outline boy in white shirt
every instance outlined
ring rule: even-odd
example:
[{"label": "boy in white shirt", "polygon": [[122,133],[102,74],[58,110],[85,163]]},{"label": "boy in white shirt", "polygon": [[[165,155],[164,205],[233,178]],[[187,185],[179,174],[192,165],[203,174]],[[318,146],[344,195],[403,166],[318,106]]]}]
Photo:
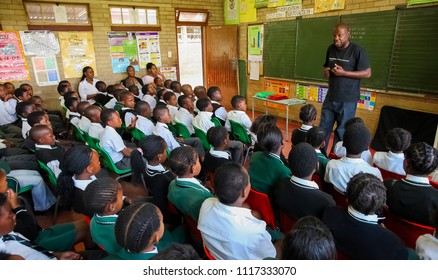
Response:
[{"label": "boy in white shirt", "polygon": [[187,128],[190,134],[193,135],[194,133],[193,123],[194,115],[194,106],[193,101],[190,96],[186,95],[181,95],[178,99],[179,110],[175,113],[174,120],[176,122],[184,124]]},{"label": "boy in white shirt", "polygon": [[153,122],[149,119],[151,117],[152,113],[149,103],[145,101],[140,101],[136,103],[134,108],[137,114],[137,120],[135,126],[138,129],[143,132],[146,136],[148,135],[152,135],[154,130],[154,126]]},{"label": "boy in white shirt", "polygon": [[28,124],[27,117],[28,115],[36,110],[35,106],[32,102],[28,101],[24,101],[17,104],[16,109],[17,115],[19,115],[22,121],[22,135],[24,139],[28,136],[28,133],[31,128],[32,127]]},{"label": "boy in white shirt", "polygon": [[227,119],[227,112],[226,110],[220,103],[223,99],[220,88],[216,86],[211,86],[207,91],[207,95],[210,99],[212,103],[214,116],[218,118],[221,122],[222,126],[223,124],[224,126]]},{"label": "boy in white shirt", "polygon": [[99,135],[105,130],[101,124],[101,120],[100,115],[102,111],[101,108],[95,105],[90,105],[92,106],[87,107],[84,112],[84,116],[88,118],[91,121],[90,126],[88,132],[89,136],[93,138],[99,139]]},{"label": "boy in white shirt", "polygon": [[13,94],[7,94],[6,85],[0,84],[0,130],[5,134],[10,134],[11,137],[16,138],[22,138],[22,131],[20,127],[16,124],[17,120],[16,111],[17,100],[13,98]]},{"label": "boy in white shirt", "polygon": [[172,120],[173,120],[175,115],[178,110],[177,103],[177,99],[175,93],[170,91],[167,91],[163,96],[163,100],[165,101],[167,105],[166,105],[169,110],[170,115]]},{"label": "boy in white shirt", "polygon": [[157,104],[157,101],[155,97],[156,93],[156,89],[151,85],[150,84],[148,85],[143,86],[142,91],[143,95],[142,100],[147,102],[150,106],[151,110],[153,110]]}]

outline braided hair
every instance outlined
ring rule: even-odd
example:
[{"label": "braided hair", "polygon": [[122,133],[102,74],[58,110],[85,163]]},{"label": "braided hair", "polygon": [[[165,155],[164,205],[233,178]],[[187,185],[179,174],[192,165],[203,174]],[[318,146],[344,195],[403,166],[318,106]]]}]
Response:
[{"label": "braided hair", "polygon": [[108,204],[113,203],[117,201],[117,195],[122,189],[120,183],[116,180],[109,177],[94,180],[94,181],[89,184],[84,192],[84,203],[89,213],[98,214],[100,215],[104,213],[105,208]]},{"label": "braided hair", "polygon": [[408,148],[410,146],[411,142],[411,133],[408,131],[401,128],[394,128],[390,130],[389,130],[386,137],[386,145],[389,150],[393,152],[398,152],[398,153],[402,152]]},{"label": "braided hair", "polygon": [[351,178],[347,185],[346,195],[349,203],[354,209],[366,215],[371,215],[379,212],[382,208],[386,201],[386,189],[382,181],[373,174],[366,173],[362,173],[357,174]]},{"label": "braided hair", "polygon": [[438,150],[434,148],[428,144],[424,142],[418,142],[420,143],[415,143],[408,147],[404,152],[405,158],[407,162],[410,169],[410,173],[413,175],[427,175],[434,171],[438,165]]},{"label": "braided hair", "polygon": [[171,151],[169,158],[170,167],[173,172],[178,176],[182,176],[188,173],[190,169],[190,167],[196,164],[198,158],[198,154],[196,150],[189,146],[181,146]]},{"label": "braided hair", "polygon": [[207,132],[207,139],[208,143],[212,145],[215,148],[220,147],[224,142],[228,135],[228,131],[225,127],[221,126],[214,126],[216,127],[211,127]]},{"label": "braided hair", "polygon": [[302,107],[301,107],[299,115],[300,120],[304,121],[302,122],[304,123],[308,123],[312,121],[316,120],[317,112],[316,108],[311,104],[308,104]]}]

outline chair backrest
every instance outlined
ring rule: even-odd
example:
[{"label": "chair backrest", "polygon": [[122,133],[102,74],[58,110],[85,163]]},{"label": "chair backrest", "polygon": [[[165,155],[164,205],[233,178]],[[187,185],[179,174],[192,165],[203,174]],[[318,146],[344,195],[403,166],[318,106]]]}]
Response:
[{"label": "chair backrest", "polygon": [[99,139],[91,137],[89,134],[86,134],[85,137],[86,142],[89,147],[93,149],[94,149],[99,152],[98,149],[100,149],[99,143],[100,141]]},{"label": "chair backrest", "polygon": [[321,178],[318,174],[314,173],[312,176],[312,181],[316,182],[320,190],[323,190],[323,186]]},{"label": "chair backrest", "polygon": [[167,124],[167,125],[169,129],[170,132],[171,130],[172,135],[176,137],[179,136],[178,131],[175,126],[176,125],[174,125],[171,123]]},{"label": "chair backrest", "polygon": [[222,126],[222,124],[220,120],[216,117],[212,117],[211,120],[214,124],[216,126]]},{"label": "chair backrest", "polygon": [[131,134],[134,139],[138,141],[140,141],[147,136],[142,132],[142,131],[137,128],[133,128],[131,131]]},{"label": "chair backrest", "polygon": [[251,139],[245,127],[240,123],[230,120],[229,120],[231,127],[231,133],[235,139],[236,139],[245,144],[251,144]]},{"label": "chair backrest", "polygon": [[376,167],[380,170],[383,180],[393,179],[398,180],[404,179],[406,176],[407,175],[402,175],[388,171],[379,167],[374,165]]},{"label": "chair backrest", "polygon": [[383,211],[385,218],[384,224],[388,229],[392,231],[400,237],[404,242],[406,246],[410,248],[415,249],[416,244],[416,240],[417,240],[419,236],[426,234],[433,234],[435,228],[428,226],[419,224],[402,219],[391,213],[390,208],[384,207]]},{"label": "chair backrest", "polygon": [[10,189],[12,189],[17,195],[20,188],[19,182],[15,179],[15,178],[7,176],[6,179],[7,183],[7,187]]},{"label": "chair backrest", "polygon": [[97,144],[96,147],[96,149],[101,157],[102,157],[105,167],[107,168],[118,175],[126,174],[132,172],[132,170],[131,168],[127,169],[119,169],[115,164],[110,156],[105,149],[101,148],[99,144]]},{"label": "chair backrest", "polygon": [[333,185],[334,184],[329,184],[329,187],[331,194],[337,205],[345,209],[347,209],[348,205],[346,197],[346,195],[337,190]]},{"label": "chair backrest", "polygon": [[190,138],[191,136],[191,135],[188,129],[183,123],[175,122],[175,126],[177,130],[179,135],[184,138]]},{"label": "chair backrest", "polygon": [[48,175],[50,184],[51,184],[53,188],[56,188],[57,184],[57,179],[55,175],[51,169],[45,164],[42,162],[38,160],[38,163],[41,169],[45,171]]},{"label": "chair backrest", "polygon": [[430,180],[429,181],[430,185],[434,188],[438,190],[438,182]]},{"label": "chair backrest", "polygon": [[85,143],[86,141],[83,133],[82,130],[81,130],[77,127],[75,125],[71,124],[71,127],[73,131],[75,134],[75,136],[77,140]]},{"label": "chair backrest", "polygon": [[207,137],[206,133],[202,130],[194,126],[195,134],[201,141],[205,150],[208,151],[213,147],[208,143]]},{"label": "chair backrest", "polygon": [[286,233],[290,231],[296,222],[297,221],[293,219],[288,216],[282,211],[280,211],[280,228],[281,232]]},{"label": "chair backrest", "polygon": [[269,199],[268,195],[265,194],[257,191],[253,189],[251,189],[247,199],[246,198],[246,202],[250,205],[252,210],[254,210],[258,211],[261,215],[264,221],[274,229],[276,229],[274,213]]}]

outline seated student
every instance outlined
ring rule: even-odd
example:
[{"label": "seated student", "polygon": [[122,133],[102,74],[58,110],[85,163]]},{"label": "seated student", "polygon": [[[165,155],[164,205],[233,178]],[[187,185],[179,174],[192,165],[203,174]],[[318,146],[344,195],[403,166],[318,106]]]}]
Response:
[{"label": "seated student", "polygon": [[11,203],[6,194],[2,193],[0,196],[0,217],[3,217],[0,220],[0,249],[12,254],[20,256],[27,260],[53,260],[57,259],[68,260],[77,260],[81,258],[79,254],[70,251],[59,253],[61,252],[50,252],[43,248],[32,243],[22,235],[13,231],[16,223],[16,215],[12,211]]},{"label": "seated student", "polygon": [[438,260],[438,210],[435,210],[432,221],[431,222],[432,226],[436,228],[433,235],[429,234],[426,234],[422,235],[417,239],[416,244],[416,252],[418,255],[420,260]]},{"label": "seated student", "polygon": [[385,185],[387,189],[387,204],[391,212],[403,219],[425,225],[431,225],[431,219],[434,212],[438,207],[438,191],[431,186],[429,182],[428,175],[436,169],[438,165],[438,150],[423,142],[412,144],[409,148],[404,151],[405,158],[404,163],[404,167],[407,175],[406,179],[398,180],[386,180]]},{"label": "seated student", "polygon": [[27,118],[29,114],[37,110],[35,106],[32,102],[28,101],[24,101],[17,104],[16,109],[17,115],[20,116],[22,123],[22,137],[25,139],[28,135],[28,133],[31,128],[31,127],[28,123]]},{"label": "seated student", "polygon": [[252,133],[250,129],[252,125],[252,122],[249,117],[246,113],[247,107],[246,101],[244,97],[239,95],[234,95],[231,101],[233,108],[234,109],[227,113],[227,119],[225,123],[225,127],[230,131],[231,131],[231,127],[230,120],[241,124],[247,129],[248,135],[250,135],[253,143],[257,140],[255,135],[253,134]]},{"label": "seated student", "polygon": [[78,103],[77,108],[77,112],[81,115],[80,120],[78,124],[78,127],[81,131],[86,132],[89,130],[90,125],[91,121],[86,117],[85,118],[84,113],[85,109],[91,105],[91,103],[87,101],[82,101]]},{"label": "seated student", "polygon": [[118,214],[122,210],[123,204],[123,194],[122,187],[119,182],[109,177],[105,178],[102,178],[92,181],[87,187],[83,193],[83,197],[84,205],[88,213],[93,213],[90,223],[90,232],[93,241],[107,252],[110,254],[115,254],[123,248],[116,242],[114,229]]},{"label": "seated student", "polygon": [[158,92],[159,89],[163,89],[164,87],[164,83],[163,79],[159,76],[155,77],[153,82]]},{"label": "seated student", "polygon": [[31,128],[29,135],[31,139],[35,142],[35,154],[38,160],[47,165],[55,175],[56,179],[61,172],[60,165],[62,162],[64,157],[65,151],[63,147],[56,143],[55,138],[52,130],[49,126],[43,125],[38,125]]},{"label": "seated student", "polygon": [[171,79],[167,79],[165,80],[164,80],[163,84],[164,88],[170,90],[170,85],[172,82],[172,80]]},{"label": "seated student", "polygon": [[401,175],[406,175],[404,168],[403,169],[404,156],[403,152],[410,146],[411,142],[411,133],[401,128],[394,128],[389,130],[386,137],[386,146],[389,151],[387,152],[375,152],[373,159],[373,164],[381,169],[385,170]]},{"label": "seated student", "polygon": [[[344,157],[346,154],[346,148],[343,144],[343,140],[336,143],[336,144],[332,149],[336,155],[340,158]],[[372,156],[369,148],[361,153],[361,158],[370,165],[372,166]],[[358,123],[363,125],[364,127],[365,125],[364,121],[360,118],[356,117],[346,121],[345,125],[345,129],[346,129],[352,124]]]},{"label": "seated student", "polygon": [[362,124],[356,123],[348,126],[345,131],[343,139],[343,144],[346,149],[347,155],[338,160],[329,160],[325,173],[324,181],[332,184],[340,192],[345,193],[347,186],[347,184],[353,176],[361,172],[373,174],[382,181],[382,177],[380,171],[376,168],[371,166],[361,158],[362,152],[368,150],[370,142],[370,131]]},{"label": "seated student", "polygon": [[14,95],[18,102],[19,103],[25,101],[29,101],[31,97],[25,89],[18,87],[20,88],[18,88],[14,90]]},{"label": "seated student", "polygon": [[305,216],[313,216],[321,218],[325,207],[331,206],[335,206],[336,204],[332,197],[328,194],[320,190],[317,184],[312,180],[312,176],[318,168],[318,159],[312,146],[307,143],[298,143],[291,151],[289,155],[289,167],[293,174],[291,178],[284,178],[277,182],[274,188],[273,195],[273,199],[275,207],[281,210],[289,217],[295,221]]},{"label": "seated student", "polygon": [[195,149],[187,146],[183,146],[175,149],[170,153],[169,161],[171,170],[178,176],[170,183],[168,191],[168,200],[180,211],[185,215],[190,216],[194,221],[198,221],[199,211],[204,200],[213,196],[208,189],[206,189],[195,177],[201,172],[201,166],[198,154]]},{"label": "seated student", "polygon": [[180,82],[176,81],[172,81],[170,84],[170,88],[169,89],[173,92],[175,93],[177,99],[182,95],[181,86]]},{"label": "seated student", "polygon": [[322,220],[330,229],[335,240],[336,248],[349,259],[360,260],[379,260],[383,259],[392,260],[408,259],[408,251],[399,237],[391,231],[378,224],[379,218],[377,214],[381,211],[386,199],[385,187],[379,178],[371,174],[365,173],[360,173],[353,176],[348,183],[347,192],[347,197],[349,205],[347,211],[338,207],[329,207],[325,209]]},{"label": "seated student", "polygon": [[322,180],[324,179],[326,167],[329,160],[321,151],[322,148],[325,147],[325,134],[324,130],[320,127],[316,126],[314,126],[310,129],[309,129],[306,135],[305,142],[310,144],[315,150],[318,158],[319,165],[319,169],[315,172],[321,179]]},{"label": "seated student", "polygon": [[282,133],[279,128],[275,126],[266,127],[257,134],[258,141],[263,151],[256,152],[251,156],[248,168],[248,172],[250,176],[251,184],[252,188],[257,191],[270,195],[271,195],[275,183],[282,178],[290,178],[292,174],[289,168],[281,161],[280,157],[283,147],[283,138]]},{"label": "seated student", "polygon": [[91,105],[86,108],[84,112],[84,116],[90,120],[90,126],[88,131],[87,131],[89,136],[93,138],[98,139],[100,134],[104,129],[101,123],[101,119],[100,117],[102,110],[101,108],[95,105]]},{"label": "seated student", "polygon": [[[30,113],[27,118],[27,121],[31,128],[32,127],[39,125],[46,125],[50,127],[51,127],[51,124],[48,116],[45,112],[41,111],[37,111]],[[35,150],[35,143],[28,135],[25,139],[24,143],[24,147],[32,151]]]},{"label": "seated student", "polygon": [[77,220],[73,222],[54,225],[46,229],[42,229],[39,225],[33,214],[30,214],[22,204],[19,197],[12,189],[8,189],[6,178],[6,172],[0,168],[0,193],[5,193],[11,203],[13,213],[16,215],[16,223],[13,231],[19,233],[30,240],[29,241],[41,246],[48,250],[55,251],[64,251],[71,250],[75,244],[84,241],[87,247],[91,245],[89,241],[91,241],[89,234],[88,226],[84,220]]},{"label": "seated student", "polygon": [[6,90],[6,86],[4,84],[0,84],[0,131],[5,134],[12,138],[17,138],[22,137],[22,133],[21,128],[18,123],[19,121],[16,114],[16,110],[17,100],[13,96],[13,94],[8,94]]},{"label": "seated student", "polygon": [[301,127],[297,128],[292,131],[291,141],[293,146],[305,141],[306,133],[307,133],[309,129],[311,129],[314,124],[316,120],[317,114],[316,108],[312,105],[308,104],[301,107],[299,114],[299,118],[302,122],[302,123]]},{"label": "seated student", "polygon": [[32,98],[34,94],[33,89],[33,88],[30,84],[26,83],[21,83],[23,84],[20,84],[19,88],[20,88],[24,89],[27,93],[30,99],[31,98]]},{"label": "seated student", "polygon": [[[117,85],[114,85],[115,89],[113,94],[116,99],[116,101],[113,108],[120,114],[124,106],[122,100],[122,94],[128,91],[124,88],[122,89],[117,87]],[[120,86],[122,86],[121,84]]]},{"label": "seated student", "polygon": [[196,251],[191,244],[182,244],[174,243],[174,244],[154,255],[150,260],[201,260],[201,259]]},{"label": "seated student", "polygon": [[228,114],[225,108],[219,103],[223,101],[223,96],[222,96],[220,88],[216,86],[210,86],[207,91],[207,95],[210,99],[212,103],[214,116],[219,119],[222,125],[224,126],[226,122]]},{"label": "seated student", "polygon": [[66,118],[70,120],[69,121],[70,125],[75,125],[73,126],[78,127],[80,120],[81,116],[77,111],[77,107],[79,103],[80,102],[78,98],[74,97],[70,97],[72,98],[66,98],[64,103],[66,107],[68,110],[66,114]]},{"label": "seated student", "polygon": [[44,101],[42,97],[37,95],[34,95],[30,100],[35,106],[37,111],[43,111],[48,114],[49,118],[50,121],[54,130],[55,135],[62,135],[64,134],[66,130],[63,118],[61,112],[57,110],[53,110],[49,111],[45,109],[43,105]]},{"label": "seated student", "polygon": [[167,144],[170,151],[181,146],[180,143],[189,145],[195,148],[202,161],[204,159],[205,153],[202,143],[200,139],[196,137],[188,138],[184,138],[186,139],[180,138],[176,139],[168,128],[168,125],[171,121],[171,117],[168,108],[163,106],[157,106],[153,111],[154,118],[157,122],[155,126],[154,133],[156,135],[158,135],[164,138]]},{"label": "seated student", "polygon": [[325,224],[320,221],[317,217],[311,216],[306,216],[298,220],[287,234],[282,244],[281,257],[282,260],[336,260],[336,249],[334,239],[330,231]]},{"label": "seated student", "polygon": [[15,90],[15,85],[13,83],[9,82],[5,82],[3,85],[5,86],[6,92],[7,94],[12,95],[13,95],[13,94]]},{"label": "seated student", "polygon": [[160,88],[162,89],[158,89],[157,92],[156,97],[157,101],[157,105],[166,105],[168,104],[164,101],[163,97],[164,95],[168,90],[164,88]]},{"label": "seated student", "polygon": [[[62,81],[58,83],[57,90],[59,95],[60,106],[64,108],[66,108],[65,105],[65,98],[64,96],[66,92],[72,91],[71,85],[68,81]],[[66,83],[68,82],[68,84]]]},{"label": "seated student", "polygon": [[117,101],[113,94],[115,90],[115,89],[114,85],[110,85],[107,87],[105,83],[102,81],[100,81],[96,83],[96,87],[99,91],[95,98],[97,105],[101,107],[112,108],[114,108],[116,101]]},{"label": "seated student", "polygon": [[187,95],[191,97],[193,100],[193,90],[191,85],[189,84],[185,84],[181,86],[181,91],[183,95]]},{"label": "seated student", "polygon": [[216,198],[207,198],[202,204],[200,211],[198,223],[198,228],[201,232],[202,238],[205,245],[215,259],[222,260],[229,260],[233,259],[242,260],[257,260],[276,256],[276,249],[271,241],[271,237],[266,228],[266,223],[262,220],[257,219],[252,215],[251,210],[244,207],[244,203],[248,196],[251,188],[247,172],[240,164],[232,162],[223,165],[217,169],[214,181]]},{"label": "seated student", "polygon": [[167,155],[167,145],[165,141],[162,137],[154,135],[149,135],[142,139],[139,144],[139,148],[134,150],[131,155],[132,177],[131,183],[141,186],[148,190],[149,196],[152,196],[150,202],[156,205],[161,211],[164,217],[165,222],[169,223],[169,220],[173,218],[167,210],[168,199],[167,198],[169,184],[175,179],[175,175],[166,167],[162,165],[166,161]]},{"label": "seated student", "polygon": [[0,162],[4,162],[9,165],[10,169],[13,170],[23,169],[34,170],[39,171],[40,169],[38,164],[35,155],[30,152],[29,150],[21,148],[15,148],[15,143],[7,139],[0,139]]},{"label": "seated student", "polygon": [[155,127],[152,121],[149,119],[152,115],[152,113],[150,105],[145,101],[140,101],[135,104],[134,109],[137,114],[137,120],[135,124],[135,127],[141,131],[146,135],[152,135]]},{"label": "seated student", "polygon": [[[197,105],[197,101],[201,98],[206,98],[210,99],[208,97],[206,88],[203,86],[197,86],[193,89],[193,93],[195,97],[194,105],[195,107],[195,111],[198,112],[199,112],[198,106]],[[213,113],[213,110],[212,111]]]},{"label": "seated student", "polygon": [[130,92],[134,95],[134,99],[135,103],[136,103],[142,100],[143,96],[143,94],[138,87],[134,84],[133,84],[128,87],[127,88],[129,92]]},{"label": "seated student", "polygon": [[152,111],[156,106],[157,104],[156,95],[157,91],[156,90],[152,85],[149,84],[142,87],[142,91],[143,95],[142,100],[147,102],[150,106]]},{"label": "seated student", "polygon": [[187,128],[190,134],[193,135],[194,133],[193,123],[194,115],[194,107],[193,102],[190,96],[185,95],[181,95],[178,99],[179,110],[175,113],[173,120],[180,123],[184,124]]},{"label": "seated student", "polygon": [[100,172],[101,168],[99,158],[99,154],[94,150],[85,145],[76,145],[65,153],[63,163],[61,167],[62,172],[58,177],[57,183],[58,193],[60,196],[60,201],[62,206],[68,209],[72,208],[75,212],[84,214],[91,218],[95,214],[88,212],[83,200],[83,194],[89,184],[96,179],[96,174]]},{"label": "seated student", "polygon": [[196,105],[198,110],[198,114],[194,117],[192,122],[194,127],[203,131],[206,133],[210,128],[215,126],[215,125],[211,120],[213,116],[213,107],[211,102],[210,99],[206,98],[201,98],[196,101]]},{"label": "seated student", "polygon": [[120,118],[122,119],[123,123],[126,128],[131,129],[136,126],[135,125],[136,119],[137,119],[136,114],[137,114],[134,109],[135,104],[134,95],[130,92],[123,92],[121,95],[121,100],[123,104],[123,106],[121,109]]},{"label": "seated student", "polygon": [[178,111],[176,94],[171,91],[167,91],[163,96],[163,100],[165,101],[167,105],[166,105],[169,110],[172,121],[173,122],[174,117],[177,111]]}]

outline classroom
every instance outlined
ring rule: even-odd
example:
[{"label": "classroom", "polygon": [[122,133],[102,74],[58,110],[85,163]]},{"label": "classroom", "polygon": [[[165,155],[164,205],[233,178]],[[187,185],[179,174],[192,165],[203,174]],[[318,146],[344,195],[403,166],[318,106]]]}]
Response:
[{"label": "classroom", "polygon": [[[272,241],[264,245],[265,238],[280,239],[277,235],[286,234],[298,220],[272,208],[270,203],[281,206],[281,195],[254,185],[271,179],[271,184],[286,176],[290,182],[297,176],[294,170],[306,164],[287,162],[288,156],[307,157],[309,152],[305,147],[292,144],[293,133],[302,123],[302,107],[307,104],[316,110],[314,126],[320,123],[323,102],[328,89],[328,82],[323,73],[327,47],[333,43],[333,29],[339,23],[349,24],[351,41],[363,47],[368,54],[372,71],[371,78],[361,80],[361,93],[355,116],[363,123],[353,126],[367,129],[358,140],[371,137],[364,152],[385,150],[387,128],[404,127],[412,132],[412,143],[424,141],[433,156],[438,146],[438,54],[438,0],[208,0],[130,0],[126,1],[108,0],[34,0],[5,0],[0,2],[0,34],[14,49],[24,63],[17,69],[5,59],[8,54],[4,44],[0,44],[0,83],[12,82],[16,88],[25,82],[33,88],[33,94],[44,98],[44,110],[62,112],[61,120],[69,114],[73,137],[88,144],[84,148],[71,143],[63,156],[73,162],[91,161],[80,170],[87,174],[87,179],[75,179],[76,173],[68,175],[61,163],[51,185],[61,184],[60,177],[69,175],[68,183],[76,187],[70,198],[76,198],[79,181],[87,182],[81,190],[82,204],[91,191],[85,195],[88,182],[99,192],[99,185],[110,185],[115,200],[103,205],[106,215],[134,202],[125,196],[123,201],[116,198],[127,190],[129,194],[146,193],[135,188],[133,181],[143,184],[153,203],[138,206],[138,212],[144,215],[158,211],[157,219],[173,225],[174,214],[184,214],[184,225],[189,228],[193,246],[202,259],[263,259],[262,255],[238,253],[231,257],[224,251],[217,250],[224,241],[216,236],[221,226],[207,222],[218,218],[214,204],[201,202],[213,200],[214,183],[225,184],[228,174],[249,178],[253,192],[242,190],[243,201],[238,197],[235,203],[256,209],[259,216],[273,231],[263,229],[263,238],[258,249],[266,253],[265,257],[276,257]],[[216,147],[210,140],[210,134],[195,127],[180,128],[181,119],[173,117],[190,102],[177,93],[174,113],[166,102],[176,94],[162,96],[169,109],[163,111],[155,97],[148,114],[157,121],[153,133],[135,135],[138,110],[147,110],[134,105],[127,110],[125,100],[138,98],[123,91],[114,96],[121,109],[112,111],[104,107],[96,123],[104,123],[98,142],[77,130],[74,116],[87,114],[87,106],[78,114],[82,98],[67,98],[64,112],[60,107],[59,82],[68,79],[74,92],[78,89],[85,66],[91,66],[96,79],[105,82],[107,86],[118,84],[126,78],[130,66],[139,78],[145,76],[147,62],[152,62],[165,77],[193,87],[203,86],[208,89],[216,85],[223,98],[218,105],[230,112],[244,110],[251,124],[266,112],[278,119],[280,128],[267,126],[254,133],[244,127],[244,142],[233,130],[235,120],[221,123],[231,134],[226,147],[232,152],[227,159],[240,158],[241,169],[228,163],[220,180],[213,171],[202,170],[199,163],[209,156]],[[165,229],[161,237],[156,231],[150,238],[159,238],[148,249],[131,247],[128,241],[108,251],[108,244],[95,243],[120,259],[136,259],[134,252],[151,252],[146,259],[154,256],[160,238],[159,252],[173,240],[186,239]],[[424,231],[400,236],[400,244],[385,233],[380,237],[401,250],[390,255],[366,255],[367,259],[418,259],[415,250],[415,239],[422,234],[434,232],[432,221]],[[346,185],[341,190],[332,182],[314,167],[311,175],[316,175],[326,197],[319,197],[320,203],[336,204],[348,210]],[[168,181],[169,193],[151,189],[142,176],[155,177],[149,174],[148,164],[153,162],[165,170],[190,179]],[[179,187],[196,188],[202,195],[196,214],[174,200],[182,194],[170,193]],[[92,215],[105,212],[88,212],[85,205],[72,204],[71,208],[83,210],[86,224],[75,224],[78,235],[95,222]],[[326,259],[361,259],[361,255],[337,246],[335,252],[327,253]],[[94,177],[101,170],[92,162],[101,156],[101,162],[123,183]],[[395,221],[399,218],[382,206],[378,211],[354,214],[376,224],[381,210]],[[104,145],[119,134],[117,128],[125,129],[114,153],[107,150]],[[366,179],[378,185],[376,193],[388,187],[380,181],[390,178],[380,174]],[[160,152],[148,159],[145,150],[163,139]],[[280,99],[293,99],[296,105],[262,100],[269,93]],[[182,167],[172,163],[172,158],[187,157],[189,168],[180,174]],[[261,159],[257,166],[258,149],[275,154],[275,159]],[[336,160],[345,158],[324,150],[324,145],[313,148]],[[395,232],[415,225],[393,223],[388,227]],[[279,133],[281,140],[282,153],[270,137]],[[266,150],[259,137],[263,137],[278,149]],[[139,93],[145,102],[150,89],[147,84]],[[135,212],[125,211],[140,222],[149,222]],[[36,157],[40,162],[38,147],[45,145],[33,141]],[[435,167],[425,175],[427,187],[433,172],[438,173]],[[28,129],[33,136],[44,133],[43,129]],[[86,250],[90,240],[81,235],[80,240]],[[115,111],[119,111],[120,126],[114,125]],[[174,126],[179,137],[166,136]],[[324,221],[335,236],[332,220]],[[60,198],[52,195],[45,197],[51,203]],[[258,168],[273,174],[262,178],[266,172],[256,173]],[[436,200],[429,206],[438,214]],[[200,108],[193,102],[189,113]],[[166,114],[170,116],[174,125],[165,121]],[[247,227],[261,227],[255,222],[250,222]],[[269,204],[269,212],[259,201]],[[217,103],[203,100],[214,108]],[[135,171],[137,163],[144,170]],[[198,184],[200,177],[207,187]],[[216,192],[217,203],[223,203]],[[172,201],[172,212],[166,203]],[[214,137],[222,137],[219,129]],[[129,216],[122,222],[131,223]],[[54,125],[52,134],[58,137]],[[357,133],[350,133],[352,138],[358,137]],[[208,214],[203,208],[213,208]],[[132,238],[142,233],[130,233]],[[50,178],[52,170],[45,170]],[[74,255],[70,259],[85,257]],[[282,164],[276,167],[281,156]],[[197,158],[189,158],[192,152]]]}]

